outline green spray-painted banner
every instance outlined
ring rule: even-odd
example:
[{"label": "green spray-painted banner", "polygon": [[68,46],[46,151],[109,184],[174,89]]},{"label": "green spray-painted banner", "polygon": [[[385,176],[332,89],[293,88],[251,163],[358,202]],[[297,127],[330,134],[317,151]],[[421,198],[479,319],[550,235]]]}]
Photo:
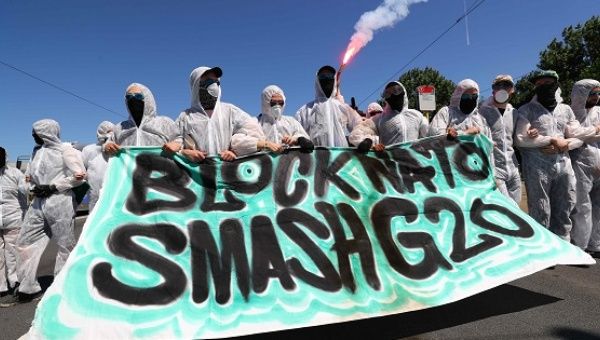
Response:
[{"label": "green spray-painted banner", "polygon": [[319,148],[308,154],[291,148],[281,155],[258,154],[229,163],[210,158],[201,164],[192,164],[177,156],[165,157],[158,148],[130,148],[111,160],[101,199],[86,223],[78,243],[66,265],[40,303],[29,336],[39,338],[199,338],[222,337],[325,324],[423,309],[455,301],[557,264],[595,263],[588,255],[550,233],[496,190],[488,157],[492,144],[484,137],[463,136],[457,140],[435,137],[391,147],[382,153],[361,154],[349,148]]}]

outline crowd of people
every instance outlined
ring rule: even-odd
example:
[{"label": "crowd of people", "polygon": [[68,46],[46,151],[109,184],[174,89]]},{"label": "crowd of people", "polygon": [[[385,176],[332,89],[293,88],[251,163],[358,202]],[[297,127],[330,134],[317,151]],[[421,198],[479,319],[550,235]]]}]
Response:
[{"label": "crowd of people", "polygon": [[[540,71],[530,79],[535,87],[535,97],[517,110],[509,104],[515,86],[511,75],[499,75],[492,82],[492,96],[480,102],[479,84],[469,78],[458,83],[447,106],[440,109],[430,122],[420,111],[409,108],[408,91],[401,82],[393,81],[385,86],[382,96],[383,107],[377,103],[369,104],[364,118],[339,95],[336,70],[330,66],[323,66],[317,71],[315,79],[315,98],[298,109],[294,117],[284,115],[287,96],[279,86],[266,86],[261,95],[261,113],[255,118],[234,105],[221,101],[223,71],[218,67],[198,67],[190,74],[191,104],[174,120],[157,114],[157,106],[151,90],[138,82],[127,87],[124,98],[130,119],[114,124],[105,120],[97,128],[97,144],[87,146],[80,152],[67,143],[61,143],[59,123],[49,118],[33,123],[32,135],[36,144],[31,162],[25,173],[6,165],[6,150],[0,149],[0,307],[6,307],[39,299],[42,293],[36,274],[40,258],[51,237],[58,245],[54,274],[60,271],[76,242],[74,234],[75,203],[73,189],[85,182],[89,184],[90,210],[94,209],[100,193],[109,158],[127,146],[159,146],[169,153],[178,153],[192,162],[202,162],[207,157],[219,157],[226,162],[259,151],[282,152],[286,146],[296,146],[310,153],[315,147],[356,147],[358,152],[383,151],[388,146],[429,136],[446,135],[451,139],[461,135],[485,134],[495,145],[491,155],[496,185],[503,194],[517,203],[521,202],[521,175],[525,181],[529,215],[560,237],[597,257],[600,251],[600,81],[586,79],[576,82],[571,93],[571,106],[562,103],[558,74],[553,71]],[[522,164],[520,173],[515,148],[522,154]],[[30,192],[33,196],[31,204],[27,203]]]}]

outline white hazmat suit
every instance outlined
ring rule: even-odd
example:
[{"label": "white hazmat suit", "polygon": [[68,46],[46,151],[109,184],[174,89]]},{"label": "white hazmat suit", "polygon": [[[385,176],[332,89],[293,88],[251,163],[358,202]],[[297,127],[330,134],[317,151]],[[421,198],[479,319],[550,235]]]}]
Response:
[{"label": "white hazmat suit", "polygon": [[[538,146],[521,144],[528,138],[518,138],[517,145],[520,149],[522,156],[522,170],[528,197],[528,206],[529,214],[537,221],[565,240],[569,241],[572,227],[570,216],[576,201],[576,180],[568,152],[559,152],[551,154],[544,153]],[[557,94],[557,104],[551,112],[537,101],[537,95],[528,103],[521,106],[518,110],[519,115],[533,128],[537,129],[542,138],[549,142],[550,138],[573,138],[586,139],[596,135],[596,127],[582,127],[569,106],[561,103],[559,88]],[[569,148],[576,147],[579,143],[569,143]]]},{"label": "white hazmat suit", "polygon": [[511,104],[507,104],[503,114],[494,104],[494,99],[492,95],[479,107],[479,113],[485,118],[487,123],[490,128],[494,147],[495,173],[496,181],[499,190],[506,196],[512,199],[518,204],[521,202],[521,179],[518,167],[518,161],[514,151],[513,144],[514,135],[517,131],[519,116],[517,112]]},{"label": "white hazmat suit", "polygon": [[18,281],[16,268],[17,262],[17,251],[15,247],[27,207],[27,197],[28,187],[23,173],[15,168],[4,165],[0,170],[0,292],[5,292],[14,287]]},{"label": "white hazmat suit", "polygon": [[[274,85],[270,85],[263,90],[261,96],[261,114],[257,117],[258,121],[267,140],[277,143],[281,143],[284,136],[290,136],[295,143],[299,137],[303,137],[309,139],[308,135],[299,122],[292,117],[283,115],[285,107],[285,96],[282,89]],[[274,94],[279,94],[283,97],[284,103],[283,107],[276,106],[272,108],[270,104],[271,99]]]},{"label": "white hazmat suit", "polygon": [[173,120],[167,117],[157,115],[157,106],[152,92],[144,85],[137,83],[132,83],[128,88],[135,86],[140,88],[144,97],[144,105],[143,116],[140,125],[137,126],[131,112],[128,120],[116,124],[109,140],[121,146],[162,146],[167,143],[176,140],[179,135],[179,131]]},{"label": "white hazmat suit", "polygon": [[257,141],[265,139],[260,127],[255,119],[238,107],[221,101],[221,92],[220,87],[214,110],[206,110],[201,106],[199,93],[201,76],[212,68],[203,66],[193,70],[190,76],[191,102],[191,107],[182,112],[175,122],[179,128],[181,139],[185,148],[204,151],[210,156],[215,156],[226,150],[231,150],[238,156],[243,156],[257,151]]},{"label": "white hazmat suit", "polygon": [[473,127],[479,128],[480,133],[492,139],[491,133],[488,125],[485,119],[479,112],[477,108],[466,114],[461,111],[460,106],[461,97],[468,89],[476,89],[479,94],[479,87],[477,83],[470,79],[465,79],[458,83],[454,90],[450,100],[449,106],[442,107],[435,115],[430,124],[429,135],[433,136],[437,135],[446,134],[448,128],[452,128],[456,129],[459,135],[464,134],[467,129]]},{"label": "white hazmat suit", "polygon": [[18,289],[20,293],[31,294],[39,292],[41,289],[36,279],[36,273],[40,258],[51,236],[56,242],[58,247],[54,271],[55,276],[61,270],[75,244],[74,227],[75,210],[74,205],[74,195],[71,189],[82,184],[83,180],[76,179],[74,174],[85,174],[85,169],[79,152],[70,146],[62,143],[59,138],[60,132],[59,124],[55,120],[45,119],[33,123],[33,132],[45,142],[36,153],[29,166],[30,183],[34,188],[44,185],[50,185],[56,188],[54,193],[47,197],[34,197],[30,207],[25,216],[17,243],[18,255],[17,274],[20,285]]},{"label": "white hazmat suit", "polygon": [[102,152],[102,145],[106,142],[113,132],[114,126],[111,122],[104,121],[97,127],[97,143],[89,145],[83,148],[82,152],[83,162],[86,169],[87,177],[87,181],[90,187],[89,192],[89,211],[91,212],[94,208],[98,200],[104,177],[108,164],[109,156]]},{"label": "white hazmat suit", "polygon": [[328,98],[322,88],[317,75],[315,82],[315,100],[309,102],[300,108],[296,113],[295,117],[300,123],[308,134],[315,146],[338,147],[348,147],[346,136],[363,120],[351,107],[339,100],[336,92],[337,86],[337,77],[336,77],[332,93]]},{"label": "white hazmat suit", "polygon": [[380,143],[386,146],[404,142],[416,140],[427,136],[429,127],[428,122],[421,112],[408,108],[408,97],[405,87],[399,82],[395,82],[403,88],[404,96],[403,107],[401,111],[393,110],[387,102],[382,113],[365,120],[356,126],[350,134],[349,138],[350,144],[357,145],[367,138],[372,140],[374,144]]},{"label": "white hazmat suit", "polygon": [[[571,217],[573,222],[572,237],[572,242],[576,245],[585,250],[596,252],[600,251],[600,136],[592,136],[582,140],[583,146],[570,152],[573,169],[577,180],[576,187],[577,203]],[[584,79],[575,83],[571,95],[571,107],[579,123],[585,127],[592,127],[600,124],[600,106],[594,106],[588,109],[584,106],[592,89],[600,87],[600,82],[590,79]]]}]

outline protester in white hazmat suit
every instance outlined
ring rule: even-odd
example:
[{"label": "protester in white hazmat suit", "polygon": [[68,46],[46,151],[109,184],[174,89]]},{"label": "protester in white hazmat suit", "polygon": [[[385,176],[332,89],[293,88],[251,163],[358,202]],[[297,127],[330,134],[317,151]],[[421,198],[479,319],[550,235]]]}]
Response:
[{"label": "protester in white hazmat suit", "polygon": [[91,212],[94,208],[98,200],[104,177],[105,172],[108,165],[108,156],[102,151],[102,147],[111,135],[114,128],[114,124],[107,121],[102,121],[97,129],[97,143],[89,145],[83,148],[82,152],[83,160],[87,175],[87,181],[90,187],[89,192],[89,211]]},{"label": "protester in white hazmat suit", "polygon": [[337,83],[336,70],[330,66],[322,66],[317,73],[315,83],[315,100],[308,103],[301,107],[297,112],[295,117],[300,123],[308,134],[313,143],[317,146],[336,147],[348,147],[346,136],[351,130],[363,120],[359,114],[348,105],[342,102],[337,92]]},{"label": "protester in white hazmat suit", "polygon": [[362,122],[356,126],[349,136],[349,140],[351,144],[356,145],[359,151],[367,151],[372,148],[376,151],[382,151],[386,146],[426,137],[428,132],[428,122],[421,112],[408,108],[408,98],[405,87],[399,81],[395,81],[387,84],[382,95],[386,103],[382,113],[377,115]]},{"label": "protester in white hazmat suit", "polygon": [[522,154],[522,167],[528,198],[529,214],[537,221],[563,239],[569,241],[572,227],[570,216],[576,201],[576,181],[568,150],[577,148],[582,144],[580,140],[585,140],[598,134],[600,126],[582,127],[569,106],[562,103],[559,93],[558,75],[553,71],[539,71],[531,80],[535,85],[536,94],[530,102],[520,107],[518,112],[531,126],[537,135],[549,140],[549,144],[543,148],[537,147],[527,147],[517,142]]},{"label": "protester in white hazmat suit", "polygon": [[22,223],[24,215],[27,209],[27,200],[28,186],[25,181],[25,177],[22,172],[13,167],[7,167],[6,162],[7,157],[5,149],[0,146],[0,296],[4,296],[11,293],[18,281],[16,268],[17,256],[17,252],[15,247]]},{"label": "protester in white hazmat suit", "polygon": [[115,154],[119,150],[121,146],[162,146],[165,151],[175,153],[181,149],[181,145],[177,140],[179,133],[179,129],[172,119],[165,116],[157,116],[157,106],[152,92],[144,85],[137,83],[133,83],[127,87],[125,98],[125,103],[129,113],[129,119],[121,122],[115,125],[113,131],[107,143],[104,144],[104,151],[111,155]]},{"label": "protester in white hazmat suit", "polygon": [[514,92],[514,81],[510,75],[498,75],[492,83],[492,94],[479,108],[479,113],[485,118],[487,123],[491,130],[492,140],[494,144],[495,175],[499,190],[506,196],[512,199],[518,204],[521,202],[521,179],[519,171],[517,158],[514,151],[513,144],[514,135],[517,131],[519,116],[516,110],[508,101]]},{"label": "protester in white hazmat suit", "polygon": [[261,113],[257,118],[260,125],[266,138],[269,142],[286,144],[290,146],[299,145],[302,149],[309,150],[314,149],[314,145],[310,140],[307,134],[298,121],[291,117],[283,115],[286,98],[282,89],[275,85],[269,85],[262,91],[261,98]]},{"label": "protester in white hazmat suit", "polygon": [[75,244],[74,225],[75,210],[74,205],[74,195],[71,189],[82,184],[85,174],[85,169],[79,152],[69,145],[60,143],[60,126],[55,120],[45,119],[33,123],[33,136],[41,146],[37,151],[29,166],[30,183],[34,197],[30,207],[26,214],[18,237],[17,246],[18,255],[17,262],[17,276],[20,283],[18,290],[11,301],[3,301],[0,306],[4,307],[37,299],[41,294],[41,289],[36,279],[36,274],[40,258],[46,247],[51,237],[56,241],[58,248],[54,271],[55,277],[62,268]]},{"label": "protester in white hazmat suit", "polygon": [[478,110],[479,87],[477,83],[470,79],[465,79],[458,83],[454,90],[450,100],[449,106],[442,107],[435,115],[430,124],[429,135],[434,136],[436,135],[447,134],[451,137],[456,137],[457,135],[474,134],[481,133],[491,139],[491,133],[487,123]]},{"label": "protester in white hazmat suit", "polygon": [[371,118],[383,112],[383,109],[380,104],[376,102],[373,102],[368,105],[366,113],[366,119]]},{"label": "protester in white hazmat suit", "polygon": [[[600,136],[594,136],[583,139],[583,146],[570,152],[573,169],[577,180],[576,187],[577,200],[575,208],[571,216],[573,227],[571,235],[573,243],[583,249],[593,253],[600,253]],[[584,79],[575,83],[571,93],[571,107],[579,123],[585,127],[596,126],[600,124],[600,107],[596,106],[600,97],[600,81],[589,79]]]},{"label": "protester in white hazmat suit", "polygon": [[220,101],[222,94],[220,83],[220,78],[223,73],[219,67],[208,67],[202,66],[193,70],[190,76],[191,102],[191,107],[182,112],[176,120],[184,147],[181,153],[188,159],[195,162],[200,162],[207,156],[219,155],[223,160],[232,161],[238,157],[253,153],[262,148],[272,147],[271,151],[281,151],[281,146],[274,144],[267,145],[259,144],[259,140],[264,142],[265,138],[257,121],[241,109],[231,104]]}]

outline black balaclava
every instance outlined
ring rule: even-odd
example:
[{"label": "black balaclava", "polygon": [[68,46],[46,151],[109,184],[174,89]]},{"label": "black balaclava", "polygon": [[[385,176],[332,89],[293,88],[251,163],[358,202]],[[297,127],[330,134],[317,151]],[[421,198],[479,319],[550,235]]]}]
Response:
[{"label": "black balaclava", "polygon": [[218,98],[211,95],[206,88],[200,88],[199,91],[199,100],[202,107],[206,110],[212,110],[215,108],[216,104]]},{"label": "black balaclava", "polygon": [[541,84],[535,87],[535,92],[537,96],[537,101],[543,106],[548,109],[552,109],[557,106],[556,96],[556,92],[559,86],[558,82],[554,82],[549,84]]},{"label": "black balaclava", "polygon": [[324,94],[327,98],[331,97],[334,87],[334,79],[319,79],[319,82]]},{"label": "black balaclava", "polygon": [[459,107],[461,111],[465,114],[468,114],[474,111],[477,106],[477,97],[472,97],[468,99],[462,98],[461,96]]},{"label": "black balaclava", "polygon": [[405,94],[404,92],[397,95],[392,95],[388,97],[388,98],[384,100],[389,104],[392,109],[396,111],[402,111],[404,106],[404,98]]},{"label": "black balaclava", "polygon": [[0,168],[2,168],[6,166],[6,152],[4,148],[0,147]]},{"label": "black balaclava", "polygon": [[[329,99],[333,93],[334,89],[335,83],[336,72],[334,68],[330,66],[322,66],[317,73],[318,80],[321,88],[324,94]],[[322,78],[325,74],[329,75],[323,79]],[[330,77],[328,76],[334,74]]]},{"label": "black balaclava", "polygon": [[590,102],[590,100],[588,99],[585,104],[585,108],[588,109],[589,109],[599,104],[600,104],[600,100],[598,100],[594,102]]},{"label": "black balaclava", "polygon": [[42,145],[44,144],[44,140],[35,133],[35,131],[33,131],[32,134],[32,136],[36,144],[41,146]]},{"label": "black balaclava", "polygon": [[128,99],[127,100],[127,106],[130,113],[135,122],[138,127],[140,126],[143,118],[144,110],[144,101],[136,98],[130,98]]}]

